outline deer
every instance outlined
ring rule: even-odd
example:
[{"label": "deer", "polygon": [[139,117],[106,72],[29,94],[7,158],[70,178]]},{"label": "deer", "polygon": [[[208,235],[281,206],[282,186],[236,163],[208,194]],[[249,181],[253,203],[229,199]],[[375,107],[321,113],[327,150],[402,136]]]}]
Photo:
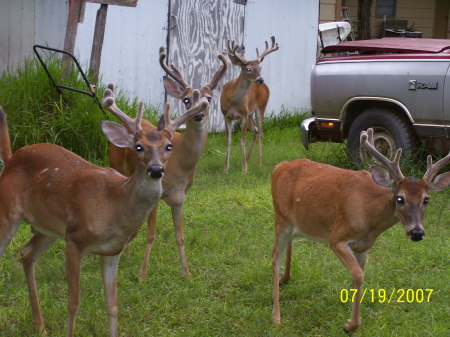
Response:
[{"label": "deer", "polygon": [[[209,107],[187,121],[184,134],[174,132],[174,147],[166,168],[162,183],[163,190],[161,199],[171,207],[172,216],[183,276],[187,277],[191,275],[186,258],[182,220],[183,216],[183,206],[186,194],[193,183],[197,164],[204,149],[208,133],[208,127]],[[193,103],[193,94],[195,90],[186,81],[177,67],[173,64],[169,65],[165,62],[167,55],[165,49],[161,46],[159,60],[160,65],[167,75],[163,77],[164,86],[168,95],[182,100],[186,109],[190,109]],[[110,166],[127,176],[131,174],[134,168],[136,159],[128,153],[129,149],[121,148],[111,144],[109,150]],[[156,226],[158,203],[153,208],[148,218],[148,225],[146,249],[139,273],[139,280],[144,281],[147,275],[149,258],[156,235]],[[215,73],[210,81],[198,90],[201,97],[211,102],[213,93],[227,69],[227,62],[225,54],[219,54],[218,57],[222,64]],[[152,130],[157,127],[143,119],[143,130]]]},{"label": "deer", "polygon": [[0,177],[0,257],[13,237],[21,221],[25,221],[32,226],[33,236],[20,251],[21,259],[25,273],[36,330],[42,335],[47,335],[40,307],[35,278],[35,265],[39,257],[59,238],[65,240],[66,254],[66,274],[68,285],[68,315],[67,336],[73,336],[76,318],[80,302],[80,273],[81,261],[86,254],[101,255],[102,272],[111,337],[118,337],[117,273],[120,256],[124,249],[136,235],[152,208],[162,195],[162,178],[172,150],[172,135],[179,126],[208,107],[207,98],[200,98],[199,91],[194,91],[192,107],[175,120],[170,120],[170,105],[166,104],[162,126],[157,130],[145,131],[141,125],[144,104],[140,104],[135,118],[130,118],[118,108],[113,97],[114,85],[110,84],[104,93],[103,106],[120,120],[123,124],[103,120],[101,127],[107,139],[118,147],[130,149],[136,158],[135,170],[130,177],[125,177],[112,168],[104,168],[94,165],[68,150],[55,144],[45,143],[34,144],[20,148],[12,156],[9,141],[9,135],[4,111],[0,108],[0,138],[1,158],[5,165]]},{"label": "deer", "polygon": [[[236,120],[241,120],[241,136],[240,143],[242,155],[242,173],[248,172],[247,162],[251,156],[257,136],[258,138],[258,149],[259,153],[258,162],[260,168],[262,164],[263,121],[270,94],[269,89],[261,75],[261,63],[267,55],[279,49],[278,45],[275,41],[275,37],[271,36],[271,48],[265,40],[266,49],[260,55],[257,47],[256,50],[257,55],[255,60],[248,61],[242,54],[238,53],[240,46],[233,41],[227,41],[227,46],[228,56],[232,63],[241,68],[239,76],[235,79],[225,84],[222,91],[220,99],[221,110],[225,121],[227,148],[225,167],[224,171],[228,172],[230,165],[230,159],[232,140],[232,122]],[[249,127],[252,134],[252,141],[247,156],[246,153],[246,134]],[[256,123],[253,119],[253,115],[255,115]]]},{"label": "deer", "polygon": [[[279,297],[279,285],[287,283],[290,278],[290,270],[293,239],[299,236],[328,244],[333,252],[351,274],[353,282],[352,288],[356,290],[351,317],[342,328],[349,334],[361,325],[360,305],[364,275],[363,271],[368,251],[374,244],[378,236],[398,222],[402,223],[408,237],[413,241],[421,241],[425,235],[423,223],[424,215],[430,198],[428,192],[445,190],[450,184],[450,172],[438,174],[440,170],[450,163],[450,154],[433,164],[431,155],[427,156],[427,169],[422,179],[403,176],[400,167],[401,147],[396,153],[393,160],[388,160],[373,144],[373,129],[361,132],[360,139],[363,148],[376,160],[369,172],[364,170],[358,171],[347,170],[305,159],[283,162],[276,166],[272,175],[272,194],[275,213],[275,240],[272,257],[273,279],[273,323],[281,324]],[[286,253],[286,266],[280,281],[280,264]]]}]

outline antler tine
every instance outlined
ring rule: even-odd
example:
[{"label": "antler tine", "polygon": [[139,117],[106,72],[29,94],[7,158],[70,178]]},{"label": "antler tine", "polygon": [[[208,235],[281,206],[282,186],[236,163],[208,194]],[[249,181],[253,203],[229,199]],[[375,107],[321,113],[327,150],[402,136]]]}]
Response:
[{"label": "antler tine", "polygon": [[383,166],[384,166],[391,175],[395,182],[401,182],[404,178],[400,168],[400,160],[402,152],[401,148],[398,149],[392,162],[376,149],[374,145],[373,130],[374,129],[370,128],[366,131],[362,131],[360,137],[360,142],[367,151]]},{"label": "antler tine", "polygon": [[170,105],[166,104],[166,108],[164,114],[165,125],[164,129],[171,133],[175,132],[178,127],[183,124],[193,116],[198,114],[208,108],[209,104],[208,100],[204,97],[200,98],[200,91],[196,89],[193,92],[193,104],[191,108],[185,112],[175,120],[170,120]]},{"label": "antler tine", "polygon": [[275,36],[271,36],[272,47],[271,45],[270,49],[267,41],[265,41],[265,45],[266,47],[262,55],[259,55],[259,51],[256,47],[257,59],[260,63],[261,62],[263,61],[264,57],[273,52],[279,49],[279,47],[277,43],[275,41]]},{"label": "antler tine", "polygon": [[166,63],[165,60],[167,56],[164,47],[160,47],[159,51],[160,53],[159,61],[161,66],[166,73],[170,76],[185,89],[189,87],[187,83],[183,78],[182,74],[176,66],[172,64],[169,67]]},{"label": "antler tine", "polygon": [[207,88],[211,91],[216,88],[216,87],[218,83],[225,73],[227,69],[228,65],[225,52],[218,55],[218,56],[222,64],[218,70],[213,76],[210,82],[207,85],[203,86]]},{"label": "antler tine", "polygon": [[133,132],[137,132],[136,125],[133,119],[120,110],[115,103],[115,98],[114,100],[113,94],[115,87],[113,83],[109,83],[104,93],[103,100],[103,107],[109,111],[114,115],[121,121],[123,122],[129,131]]},{"label": "antler tine", "polygon": [[432,156],[430,155],[427,156],[427,170],[423,176],[423,180],[428,183],[431,183],[435,177],[443,167],[450,163],[450,150],[449,153],[443,158],[438,161],[434,164],[432,162]]},{"label": "antler tine", "polygon": [[142,129],[141,123],[142,121],[144,108],[144,104],[141,100],[139,103],[137,112],[135,120],[135,125],[136,133],[138,133],[143,130]]},{"label": "antler tine", "polygon": [[228,54],[235,57],[240,63],[244,64],[244,65],[248,63],[248,62],[244,57],[242,54],[237,53],[237,49],[239,48],[239,45],[234,42],[236,41],[233,41],[227,40]]}]

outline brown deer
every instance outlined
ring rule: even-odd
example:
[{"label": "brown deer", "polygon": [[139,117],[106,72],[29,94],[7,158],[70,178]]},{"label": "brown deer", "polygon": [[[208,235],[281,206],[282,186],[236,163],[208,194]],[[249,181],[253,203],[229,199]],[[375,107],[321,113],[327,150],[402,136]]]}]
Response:
[{"label": "brown deer", "polygon": [[80,301],[80,270],[82,258],[88,253],[100,255],[102,259],[102,272],[109,320],[110,336],[118,337],[117,318],[118,314],[117,299],[117,270],[120,257],[124,248],[136,235],[143,222],[159,199],[162,192],[161,180],[172,148],[171,137],[176,128],[208,107],[207,99],[199,99],[199,92],[194,92],[193,107],[174,121],[170,120],[170,105],[166,106],[163,125],[159,130],[145,131],[141,126],[143,107],[141,103],[135,119],[128,117],[114,104],[113,87],[111,84],[105,92],[103,105],[125,125],[103,120],[102,129],[108,140],[117,146],[130,149],[136,158],[135,170],[129,178],[123,176],[113,169],[96,166],[60,146],[44,143],[22,147],[11,156],[8,131],[4,112],[0,109],[0,144],[2,159],[5,165],[0,177],[0,257],[14,235],[20,222],[24,221],[32,225],[34,233],[31,239],[20,251],[28,287],[33,316],[37,329],[42,335],[46,335],[36,287],[34,268],[39,256],[53,244],[58,237],[66,241],[66,267],[68,286],[68,307],[69,315],[67,336],[73,336],[75,321]]},{"label": "brown deer", "polygon": [[272,176],[272,193],[275,212],[275,241],[272,258],[273,274],[273,320],[275,324],[280,324],[279,291],[279,274],[282,257],[287,250],[285,271],[281,281],[281,285],[289,281],[292,247],[292,242],[295,237],[301,236],[328,244],[338,258],[351,273],[353,281],[352,288],[357,289],[351,317],[343,327],[347,333],[355,330],[361,325],[360,304],[362,285],[364,275],[363,271],[368,249],[372,247],[380,234],[400,221],[410,239],[417,242],[424,238],[423,218],[429,199],[428,190],[442,191],[450,185],[450,172],[437,175],[438,171],[450,162],[450,153],[444,158],[434,164],[428,155],[428,168],[422,180],[403,176],[399,166],[402,149],[398,150],[394,159],[390,161],[375,148],[373,142],[373,129],[361,132],[361,145],[386,169],[376,166],[372,167],[371,172],[346,170],[304,159],[280,163],[275,169]]},{"label": "brown deer", "polygon": [[[162,183],[163,187],[162,198],[172,209],[172,215],[183,275],[188,277],[190,273],[185,254],[185,243],[182,224],[183,208],[186,193],[192,185],[197,164],[204,149],[208,133],[208,127],[209,107],[187,121],[185,133],[175,133],[173,142],[174,148],[166,168]],[[191,108],[193,101],[193,94],[195,90],[187,84],[178,68],[172,64],[170,66],[165,63],[166,56],[165,49],[160,47],[160,65],[170,77],[165,76],[163,80],[166,91],[170,96],[181,99],[187,109]],[[110,166],[127,176],[131,174],[135,165],[135,158],[129,154],[129,150],[117,147],[113,143],[110,147]],[[148,233],[146,250],[139,274],[140,281],[145,279],[147,272],[148,261],[156,234],[157,204],[152,210],[148,219]],[[220,54],[219,58],[222,64],[209,82],[200,89],[200,96],[210,102],[215,88],[227,69],[226,55]],[[143,130],[152,130],[156,128],[150,122],[143,120]]]},{"label": "brown deer", "polygon": [[[258,48],[256,50],[257,56],[255,60],[247,61],[243,55],[237,52],[239,46],[233,42],[228,41],[228,55],[232,63],[240,67],[241,69],[239,76],[235,79],[225,84],[222,91],[220,99],[221,108],[225,121],[226,130],[227,148],[225,171],[229,171],[232,139],[231,135],[232,131],[232,122],[235,120],[241,120],[241,138],[240,142],[242,154],[242,172],[247,173],[247,163],[252,153],[257,135],[258,137],[259,156],[258,163],[261,168],[262,162],[263,120],[270,93],[269,89],[261,76],[261,63],[265,56],[279,49],[278,44],[275,43],[275,36],[271,37],[272,44],[270,49],[266,40],[266,48],[260,56]],[[252,134],[252,142],[247,156],[246,153],[246,134],[249,127]],[[253,114],[255,114],[256,126],[253,118]]]}]

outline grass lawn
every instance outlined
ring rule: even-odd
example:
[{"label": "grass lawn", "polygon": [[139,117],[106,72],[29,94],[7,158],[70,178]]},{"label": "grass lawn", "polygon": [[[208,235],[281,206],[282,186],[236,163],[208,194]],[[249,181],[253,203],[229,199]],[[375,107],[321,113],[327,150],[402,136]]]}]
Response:
[{"label": "grass lawn", "polygon": [[[340,302],[341,290],[351,288],[351,276],[327,246],[301,239],[294,242],[292,280],[280,290],[282,325],[272,325],[272,284],[271,255],[273,244],[273,210],[270,191],[271,172],[278,162],[305,157],[338,165],[346,165],[345,146],[334,144],[315,144],[309,152],[300,146],[298,125],[272,126],[265,132],[263,167],[258,169],[256,155],[249,161],[249,174],[241,174],[239,134],[235,134],[230,173],[223,173],[226,147],[224,134],[211,134],[197,171],[196,180],[187,197],[184,219],[187,257],[192,274],[190,279],[183,279],[169,209],[164,203],[160,205],[156,240],[150,259],[149,274],[145,282],[138,282],[138,273],[146,242],[145,227],[123,255],[119,268],[119,336],[234,336],[346,336],[341,327],[350,316],[351,304]],[[450,208],[449,191],[432,194],[425,221],[426,239],[420,242],[410,242],[400,223],[383,234],[370,252],[366,268],[364,287],[368,291],[374,290],[374,299],[367,294],[362,305],[363,326],[353,336],[381,336],[449,336],[449,262],[448,247]],[[26,284],[21,265],[18,261],[18,252],[30,236],[29,226],[22,226],[0,261],[0,337],[35,336]],[[67,287],[64,278],[64,243],[60,242],[44,253],[36,268],[38,287],[45,321],[49,336],[65,336],[67,316]],[[75,329],[76,336],[108,336],[108,325],[103,293],[99,257],[87,255],[82,266],[81,305]],[[410,303],[396,289],[433,289],[431,296],[418,303],[415,299]],[[384,289],[388,295],[394,294],[390,303],[380,303]]]}]

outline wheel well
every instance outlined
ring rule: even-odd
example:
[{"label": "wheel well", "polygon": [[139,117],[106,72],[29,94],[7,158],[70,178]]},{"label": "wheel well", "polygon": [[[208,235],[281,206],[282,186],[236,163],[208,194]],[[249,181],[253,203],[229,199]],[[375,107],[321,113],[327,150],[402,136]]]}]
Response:
[{"label": "wheel well", "polygon": [[410,124],[410,121],[406,113],[400,106],[392,102],[388,102],[369,100],[370,101],[362,100],[359,101],[355,101],[349,104],[349,105],[344,113],[343,130],[343,135],[344,139],[347,139],[350,128],[353,122],[361,113],[370,108],[374,108],[387,111],[388,112],[396,114],[401,117]]}]

